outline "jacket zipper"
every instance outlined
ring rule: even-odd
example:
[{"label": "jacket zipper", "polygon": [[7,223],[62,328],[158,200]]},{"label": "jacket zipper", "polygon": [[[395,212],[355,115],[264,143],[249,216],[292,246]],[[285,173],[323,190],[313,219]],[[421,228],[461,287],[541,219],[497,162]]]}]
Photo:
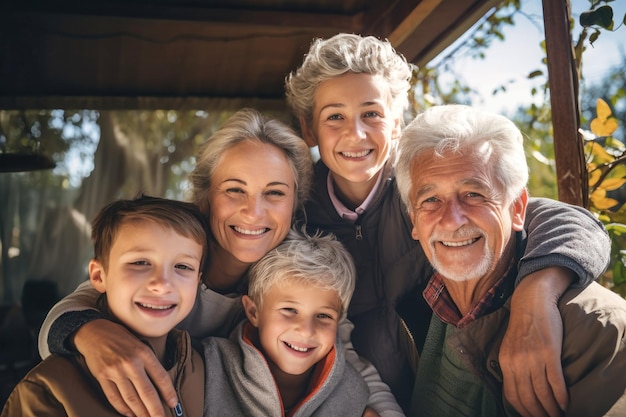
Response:
[{"label": "jacket zipper", "polygon": [[403,318],[398,315],[404,332],[404,336],[403,340],[406,348],[409,354],[410,366],[415,376],[417,369],[419,357],[419,353],[417,349],[413,335]]},{"label": "jacket zipper", "polygon": [[363,240],[362,229],[361,225],[356,225],[355,228],[356,236],[355,236],[357,240]]}]

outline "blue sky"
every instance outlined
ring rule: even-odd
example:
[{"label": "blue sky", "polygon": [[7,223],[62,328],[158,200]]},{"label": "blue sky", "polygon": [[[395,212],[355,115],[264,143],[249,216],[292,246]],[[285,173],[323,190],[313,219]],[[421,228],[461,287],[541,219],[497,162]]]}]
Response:
[{"label": "blue sky", "polygon": [[[534,70],[541,69],[547,72],[547,68],[541,62],[543,55],[540,44],[544,36],[543,28],[542,7],[540,0],[522,0],[523,15],[517,15],[515,27],[506,27],[504,31],[505,41],[495,41],[486,53],[485,60],[473,60],[467,56],[456,59],[454,67],[468,85],[480,93],[480,97],[476,97],[472,104],[493,111],[500,112],[511,115],[521,103],[531,102],[530,89],[543,83],[545,79],[528,80],[527,75]],[[595,83],[604,76],[607,68],[617,65],[626,54],[626,27],[621,26],[614,32],[603,31],[593,47],[589,45],[583,56],[583,83]],[[578,15],[589,8],[589,0],[572,0],[572,12],[576,22],[574,33],[574,39],[580,30],[578,23]],[[626,1],[620,0],[611,3],[614,13],[614,19],[620,22],[626,11]],[[507,85],[507,91],[492,97],[491,91],[503,85]]]}]

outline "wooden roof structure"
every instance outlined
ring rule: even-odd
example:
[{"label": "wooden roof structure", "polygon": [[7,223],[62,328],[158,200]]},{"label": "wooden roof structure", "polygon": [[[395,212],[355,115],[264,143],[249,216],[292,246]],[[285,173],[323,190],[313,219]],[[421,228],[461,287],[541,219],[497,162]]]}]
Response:
[{"label": "wooden roof structure", "polygon": [[369,34],[388,39],[411,63],[425,64],[456,39],[496,4],[498,0],[344,0],[55,0],[0,0],[0,108],[48,108],[53,107],[120,108],[195,107],[204,100],[230,98],[272,100],[283,98],[284,77],[299,65],[313,38],[331,36],[339,32]]},{"label": "wooden roof structure", "polygon": [[[423,66],[459,37],[500,1],[496,0],[90,0],[0,0],[0,109],[90,108],[94,109],[219,108],[244,104],[267,108],[284,106],[283,80],[286,75],[299,65],[313,38],[331,36],[341,31],[386,38],[411,62]],[[571,40],[567,21],[569,1],[543,0],[554,129],[559,196],[562,201],[584,205],[585,169],[577,129],[577,79],[572,71]]]}]

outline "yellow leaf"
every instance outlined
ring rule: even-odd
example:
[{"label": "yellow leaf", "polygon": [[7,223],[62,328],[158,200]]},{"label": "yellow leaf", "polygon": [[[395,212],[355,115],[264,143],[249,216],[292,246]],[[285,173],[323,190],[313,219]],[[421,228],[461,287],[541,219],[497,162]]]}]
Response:
[{"label": "yellow leaf", "polygon": [[601,171],[596,169],[597,170],[589,171],[588,176],[588,182],[589,186],[593,187],[599,180],[601,176]]},{"label": "yellow leaf", "polygon": [[603,210],[608,210],[614,207],[620,203],[616,200],[611,198],[605,198],[601,200],[594,202],[594,204],[598,209]]},{"label": "yellow leaf", "polygon": [[608,178],[603,181],[601,185],[603,189],[610,190],[615,190],[622,186],[625,182],[626,184],[626,179],[622,178]]},{"label": "yellow leaf", "polygon": [[604,100],[599,98],[597,101],[596,110],[598,119],[602,120],[603,121],[609,118],[612,114],[611,110],[609,106]]},{"label": "yellow leaf", "polygon": [[599,164],[601,164],[614,161],[615,158],[608,153],[602,146],[597,143],[593,142],[591,145],[591,152],[594,160]]},{"label": "yellow leaf", "polygon": [[614,131],[618,128],[618,122],[613,118],[605,119],[601,119],[599,117],[592,120],[590,124],[590,128],[593,133],[597,136],[603,137],[612,135]]},{"label": "yellow leaf", "polygon": [[597,136],[609,136],[617,129],[618,125],[616,120],[612,118],[612,114],[611,110],[609,106],[605,101],[601,99],[597,99],[596,109],[597,117],[591,121],[590,126],[591,131]]},{"label": "yellow leaf", "polygon": [[590,199],[594,207],[600,210],[606,210],[611,208],[617,205],[618,201],[614,199],[610,198],[606,198],[606,190],[598,188],[590,195]]}]

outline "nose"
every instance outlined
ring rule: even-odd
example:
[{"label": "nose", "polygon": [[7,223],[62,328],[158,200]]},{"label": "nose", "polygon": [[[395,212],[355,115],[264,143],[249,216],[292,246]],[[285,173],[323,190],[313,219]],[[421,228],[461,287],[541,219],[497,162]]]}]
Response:
[{"label": "nose", "polygon": [[254,218],[258,218],[262,217],[265,209],[265,203],[263,199],[262,195],[250,195],[247,199],[242,209],[242,214],[249,217]]},{"label": "nose", "polygon": [[352,121],[346,124],[344,135],[349,138],[353,140],[361,140],[366,138],[365,126],[363,122],[360,118],[354,118]]},{"label": "nose", "polygon": [[467,218],[463,206],[456,196],[448,200],[445,204],[440,221],[441,225],[450,230],[457,230],[462,226],[467,223]]},{"label": "nose", "polygon": [[152,292],[159,293],[166,293],[170,291],[172,287],[170,273],[166,268],[160,267],[159,268],[155,268],[154,272],[150,278],[148,283],[148,287]]},{"label": "nose", "polygon": [[298,320],[298,321],[296,330],[302,335],[308,337],[312,336],[315,332],[314,328],[315,328],[313,319],[302,317]]}]

